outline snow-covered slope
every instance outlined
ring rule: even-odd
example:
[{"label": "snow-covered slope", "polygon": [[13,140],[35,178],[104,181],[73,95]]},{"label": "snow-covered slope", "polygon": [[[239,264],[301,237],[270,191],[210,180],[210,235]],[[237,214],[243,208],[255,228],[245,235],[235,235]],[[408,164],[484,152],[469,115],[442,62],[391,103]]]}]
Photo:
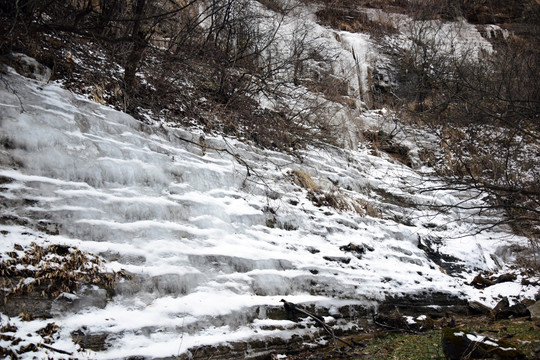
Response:
[{"label": "snow-covered slope", "polygon": [[[106,334],[106,350],[77,354],[84,358],[120,358],[132,355],[163,357],[178,355],[193,347],[234,341],[284,337],[311,332],[288,320],[270,319],[267,311],[278,309],[280,298],[329,309],[329,322],[341,306],[354,305],[372,308],[386,297],[420,293],[440,292],[494,303],[493,293],[484,293],[466,285],[479,270],[494,269],[505,262],[503,247],[520,240],[503,233],[485,233],[473,237],[476,218],[455,209],[440,214],[425,209],[422,205],[458,203],[461,197],[449,192],[421,192],[424,186],[421,174],[399,163],[371,155],[368,150],[348,151],[330,147],[305,151],[301,158],[257,149],[231,139],[204,136],[174,127],[144,125],[127,115],[76,96],[53,84],[23,78],[10,69],[0,83],[0,112],[2,149],[0,154],[2,254],[31,245],[65,244],[102,257],[106,270],[130,272],[134,276],[117,282],[115,295],[103,306],[89,305],[55,313],[53,322],[60,327],[53,347],[76,353],[78,347],[72,333]],[[357,204],[357,210],[339,211],[330,206],[315,207],[307,191],[294,181],[294,174],[309,174],[324,194],[333,194],[349,204]],[[451,277],[429,258],[418,242],[438,239],[438,251],[454,257],[464,271]],[[19,346],[42,341],[34,332],[52,320],[10,319],[24,340]],[[489,291],[523,297],[536,291],[532,287],[491,286]],[[36,349],[51,356],[63,355],[43,348]],[[351,251],[350,243],[364,251]],[[2,324],[9,322],[2,314]]]}]

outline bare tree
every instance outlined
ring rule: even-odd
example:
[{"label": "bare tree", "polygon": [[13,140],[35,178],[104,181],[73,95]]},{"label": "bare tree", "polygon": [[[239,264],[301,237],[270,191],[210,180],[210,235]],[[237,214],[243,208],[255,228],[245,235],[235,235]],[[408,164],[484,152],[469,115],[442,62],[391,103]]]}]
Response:
[{"label": "bare tree", "polygon": [[505,219],[486,226],[508,224],[518,233],[537,240],[540,236],[540,145],[540,96],[538,39],[534,33],[532,38],[526,39],[511,35],[497,40],[493,50],[479,51],[473,48],[465,48],[452,33],[445,33],[445,23],[431,20],[415,21],[410,44],[402,53],[401,79],[403,86],[400,93],[409,105],[409,116],[438,136],[442,150],[440,157],[431,159],[431,163],[440,175],[445,177],[449,183],[448,187],[457,190],[476,190],[485,201],[482,205],[463,202],[457,205],[482,212],[499,211],[506,213]]}]

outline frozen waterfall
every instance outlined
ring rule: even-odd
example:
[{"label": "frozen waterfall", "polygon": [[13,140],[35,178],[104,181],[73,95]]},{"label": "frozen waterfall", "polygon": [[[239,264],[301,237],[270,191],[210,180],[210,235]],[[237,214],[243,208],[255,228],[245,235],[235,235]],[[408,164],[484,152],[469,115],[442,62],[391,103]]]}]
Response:
[{"label": "frozen waterfall", "polygon": [[[384,193],[415,203],[451,203],[459,200],[450,193],[422,193],[411,191],[403,179],[421,184],[421,176],[410,168],[370,154],[367,150],[347,151],[335,148],[304,151],[302,161],[284,154],[254,148],[233,139],[207,136],[203,148],[200,133],[159,125],[146,125],[127,115],[77,96],[54,84],[27,79],[10,70],[0,83],[0,132],[1,139],[0,162],[2,252],[11,251],[16,244],[26,246],[32,243],[69,245],[103,258],[108,271],[125,271],[133,276],[117,282],[113,296],[100,306],[91,301],[55,315],[54,321],[60,328],[56,347],[75,352],[80,348],[73,339],[73,333],[104,334],[106,347],[100,351],[81,353],[81,357],[110,359],[130,356],[173,357],[195,347],[250,339],[287,338],[312,331],[271,313],[281,312],[279,300],[284,297],[294,302],[326,309],[327,319],[337,326],[350,326],[349,320],[340,322],[339,309],[349,306],[368,309],[388,295],[400,295],[428,291],[479,296],[459,279],[443,273],[418,246],[419,237],[432,236],[450,239],[440,247],[470,268],[485,269],[496,267],[492,255],[499,244],[489,241],[489,235],[456,238],[452,236],[474,223],[455,220],[458,213],[432,214],[418,207],[385,205]],[[329,207],[317,207],[308,199],[307,192],[291,180],[290,173],[295,169],[308,173],[325,189],[337,191],[351,199],[370,200],[381,212],[411,219],[405,225],[388,216],[372,217],[352,211],[339,212]],[[41,328],[48,320],[24,321],[12,319],[22,329]],[[369,250],[359,256],[345,249],[351,242]]]}]

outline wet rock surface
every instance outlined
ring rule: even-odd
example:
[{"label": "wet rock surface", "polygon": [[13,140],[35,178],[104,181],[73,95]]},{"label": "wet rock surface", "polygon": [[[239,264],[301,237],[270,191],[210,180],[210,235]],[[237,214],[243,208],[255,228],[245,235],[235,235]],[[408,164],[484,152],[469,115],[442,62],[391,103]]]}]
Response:
[{"label": "wet rock surface", "polygon": [[440,266],[447,274],[454,276],[461,273],[465,270],[463,265],[459,263],[459,259],[447,254],[442,253],[439,249],[443,243],[442,239],[434,237],[424,237],[418,239],[418,248],[424,251],[427,257],[436,264]]},{"label": "wet rock surface", "polygon": [[51,306],[51,313],[56,316],[69,312],[75,313],[89,307],[104,308],[107,304],[108,298],[107,291],[96,286],[83,286],[78,292],[77,294],[71,294],[63,293],[53,300]]},{"label": "wet rock surface", "polygon": [[51,309],[53,299],[46,299],[41,294],[46,288],[46,286],[37,286],[34,291],[24,294],[11,296],[8,300],[3,303],[0,303],[0,311],[10,317],[14,317],[25,314],[31,318],[52,318]]},{"label": "wet rock surface", "polygon": [[106,350],[108,347],[106,340],[110,335],[106,333],[89,333],[86,329],[82,329],[76,331],[71,334],[73,341],[77,344],[83,349],[95,351],[97,352]]},{"label": "wet rock surface", "polygon": [[67,313],[74,313],[89,307],[104,308],[108,301],[107,291],[103,289],[89,285],[82,285],[82,289],[78,294],[68,293],[62,293],[54,298],[50,298],[43,295],[49,288],[45,285],[34,286],[32,291],[17,295],[10,296],[3,304],[0,304],[0,312],[10,317],[22,316],[31,319],[35,318],[46,319]]},{"label": "wet rock surface", "polygon": [[396,310],[405,315],[413,316],[424,315],[428,315],[433,318],[440,318],[446,316],[448,313],[464,315],[468,313],[467,306],[468,302],[464,299],[451,294],[439,292],[427,292],[422,294],[408,295],[402,297],[388,296],[379,306],[378,313],[388,313]]}]

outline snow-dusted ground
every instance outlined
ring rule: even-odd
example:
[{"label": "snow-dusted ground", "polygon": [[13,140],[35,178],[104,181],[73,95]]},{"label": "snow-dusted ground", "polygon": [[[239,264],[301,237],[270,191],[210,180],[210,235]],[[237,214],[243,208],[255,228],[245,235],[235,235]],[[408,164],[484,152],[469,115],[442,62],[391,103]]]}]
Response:
[{"label": "snow-dusted ground", "polygon": [[[347,304],[373,306],[387,296],[439,291],[494,305],[499,294],[530,298],[538,290],[530,286],[498,284],[480,292],[467,284],[481,270],[499,270],[496,265],[508,263],[506,245],[525,242],[500,231],[472,236],[480,219],[456,209],[438,214],[420,205],[458,203],[462,195],[444,191],[422,192],[426,185],[419,172],[388,159],[371,155],[368,149],[349,151],[333,148],[304,151],[302,162],[292,156],[253,148],[232,139],[205,137],[182,129],[144,125],[129,116],[67,92],[55,84],[23,78],[11,70],[0,81],[1,169],[2,218],[0,250],[4,253],[13,250],[15,244],[66,244],[103,257],[107,271],[126,270],[136,276],[117,285],[117,293],[104,308],[84,307],[73,313],[59,313],[52,319],[61,329],[53,347],[76,353],[78,347],[69,334],[80,329],[90,333],[109,333],[107,351],[78,353],[78,357],[111,359],[135,355],[161,357],[178,355],[195,346],[269,337],[285,337],[311,330],[297,328],[288,320],[266,320],[264,308],[278,306],[281,299],[329,308]],[[314,206],[290,175],[292,170],[307,172],[324,191],[336,193],[351,203],[368,204],[381,216],[373,217],[355,212]],[[441,239],[440,252],[456,257],[466,270],[457,277],[446,274],[418,247],[419,239]],[[35,332],[52,320],[23,321],[12,317],[9,322],[16,325],[23,345],[42,341]],[[370,249],[360,257],[339,248],[351,243]],[[42,349],[38,357],[63,355]],[[36,229],[48,229],[49,235]],[[9,321],[2,315],[2,325]]]},{"label": "snow-dusted ground", "polygon": [[[506,282],[479,291],[468,284],[480,270],[506,271],[513,254],[507,248],[513,244],[526,245],[526,241],[498,229],[474,235],[486,219],[453,207],[441,212],[431,209],[459,203],[471,195],[442,191],[429,191],[430,185],[422,175],[430,169],[411,169],[383,155],[376,156],[358,140],[357,126],[378,130],[390,125],[384,111],[365,111],[370,104],[370,73],[379,54],[368,35],[333,31],[315,23],[313,8],[310,16],[283,18],[271,56],[292,57],[295,41],[304,37],[315,49],[328,51],[323,61],[308,64],[312,72],[332,71],[349,82],[349,94],[358,103],[354,110],[337,103],[329,105],[329,112],[347,133],[343,140],[354,151],[329,147],[303,151],[301,161],[297,157],[252,147],[233,139],[206,135],[161,124],[147,126],[129,116],[84,99],[46,81],[48,73],[33,81],[8,70],[0,83],[0,219],[0,254],[9,259],[16,246],[59,244],[72,246],[104,258],[104,271],[125,271],[135,276],[118,281],[115,295],[103,308],[90,301],[69,311],[56,311],[54,319],[26,321],[1,315],[0,325],[11,324],[19,329],[12,335],[23,339],[19,347],[44,341],[37,331],[52,321],[61,328],[52,346],[83,358],[172,357],[198,346],[311,333],[290,321],[270,319],[266,313],[280,306],[280,299],[327,309],[329,324],[341,305],[354,305],[375,309],[386,297],[441,292],[494,306],[501,294],[513,300],[533,297],[539,288]],[[488,51],[488,44],[474,27],[459,22],[432,35],[429,25],[424,36],[461,40],[463,52],[472,47]],[[294,174],[308,173],[321,190],[349,204],[349,211],[314,206],[307,191],[294,181]],[[107,334],[107,351],[81,353],[71,333]],[[456,273],[448,274],[425,253],[425,246],[454,259]],[[406,47],[414,31],[408,18],[396,16],[387,20],[405,30],[395,41]],[[395,137],[415,154],[415,141],[431,141],[422,134],[422,139],[411,139],[402,132]],[[41,347],[41,353],[27,352],[26,357],[64,356]],[[267,107],[278,106],[262,94],[258,100]],[[351,243],[366,251],[362,255],[346,250]],[[282,76],[289,79],[294,69],[285,68]],[[291,97],[307,89],[291,89]],[[12,343],[0,339],[2,348]],[[292,106],[305,106],[301,100]]]}]

